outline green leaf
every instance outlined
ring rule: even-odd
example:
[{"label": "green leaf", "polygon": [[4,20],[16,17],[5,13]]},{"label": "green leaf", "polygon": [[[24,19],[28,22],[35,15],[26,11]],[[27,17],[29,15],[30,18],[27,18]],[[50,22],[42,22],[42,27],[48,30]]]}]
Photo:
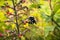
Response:
[{"label": "green leaf", "polygon": [[55,3],[54,8],[54,12],[56,13],[60,8],[60,2],[59,1]]}]

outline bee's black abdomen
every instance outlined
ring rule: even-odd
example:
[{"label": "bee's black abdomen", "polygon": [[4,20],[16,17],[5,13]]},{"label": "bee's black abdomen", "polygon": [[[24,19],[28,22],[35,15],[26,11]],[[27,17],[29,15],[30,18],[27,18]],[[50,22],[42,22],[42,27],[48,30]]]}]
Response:
[{"label": "bee's black abdomen", "polygon": [[35,20],[34,17],[29,17],[30,22],[28,23],[33,24],[37,22]]}]

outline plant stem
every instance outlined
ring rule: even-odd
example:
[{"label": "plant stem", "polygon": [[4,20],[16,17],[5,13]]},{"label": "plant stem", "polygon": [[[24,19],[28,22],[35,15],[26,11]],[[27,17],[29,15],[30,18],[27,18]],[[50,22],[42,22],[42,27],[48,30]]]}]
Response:
[{"label": "plant stem", "polygon": [[49,5],[51,10],[51,19],[53,23],[55,23],[59,28],[60,26],[54,19],[55,12],[54,11],[52,7],[51,2],[53,0],[47,0],[49,1]]},{"label": "plant stem", "polygon": [[14,1],[15,0],[12,0],[13,5],[15,13],[15,15],[16,25],[18,33],[19,35],[19,27],[18,23],[17,12],[15,6],[16,8]]}]

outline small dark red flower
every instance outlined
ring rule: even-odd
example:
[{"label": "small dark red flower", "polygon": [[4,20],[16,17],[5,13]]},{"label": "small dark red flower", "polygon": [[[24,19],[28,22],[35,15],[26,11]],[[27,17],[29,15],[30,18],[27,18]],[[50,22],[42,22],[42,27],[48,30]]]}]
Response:
[{"label": "small dark red flower", "polygon": [[21,0],[21,3],[25,3],[26,0]]},{"label": "small dark red flower", "polygon": [[22,34],[18,34],[18,36],[20,39],[23,35]]},{"label": "small dark red flower", "polygon": [[27,0],[22,0],[24,2]]},{"label": "small dark red flower", "polygon": [[0,37],[3,37],[4,36],[1,32],[0,35]]},{"label": "small dark red flower", "polygon": [[11,30],[6,30],[4,31],[9,33],[10,31]]},{"label": "small dark red flower", "polygon": [[11,11],[10,13],[9,11],[9,9],[6,13],[8,14],[6,15],[12,15]]}]

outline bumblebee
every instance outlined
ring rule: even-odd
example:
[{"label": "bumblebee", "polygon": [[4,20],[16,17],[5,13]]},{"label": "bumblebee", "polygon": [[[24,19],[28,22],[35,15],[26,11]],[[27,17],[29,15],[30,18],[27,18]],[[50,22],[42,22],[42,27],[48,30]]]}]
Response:
[{"label": "bumblebee", "polygon": [[29,24],[34,24],[35,23],[36,25],[36,21],[34,17],[29,17],[29,21],[30,19]]}]

